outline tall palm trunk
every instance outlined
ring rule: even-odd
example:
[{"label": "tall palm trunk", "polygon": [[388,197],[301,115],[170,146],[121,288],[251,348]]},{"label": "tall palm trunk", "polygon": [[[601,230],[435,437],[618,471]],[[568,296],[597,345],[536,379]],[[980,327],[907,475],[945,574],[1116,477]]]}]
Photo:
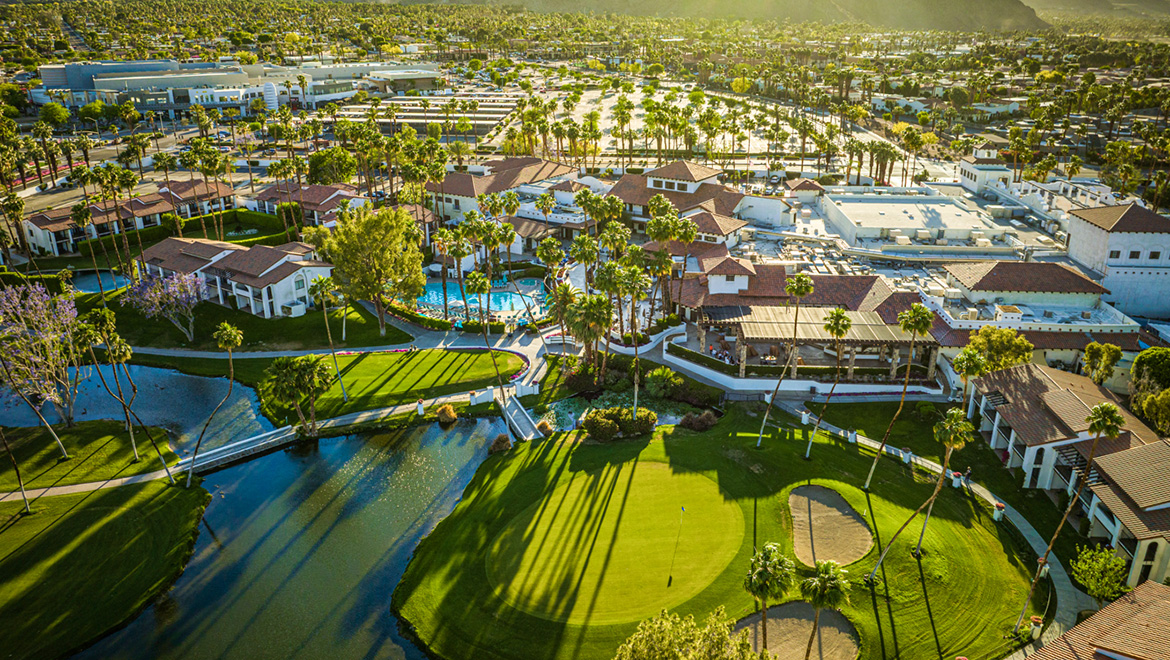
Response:
[{"label": "tall palm trunk", "polygon": [[1070,500],[1061,518],[1060,522],[1055,530],[1045,551],[1038,561],[1038,566],[1031,583],[1028,595],[1013,630],[1018,630],[1027,611],[1028,606],[1033,597],[1044,566],[1047,564],[1048,558],[1061,531],[1076,504],[1080,499],[1087,481],[1093,469],[1097,449],[1102,433],[1097,433],[1094,437],[1090,450],[1084,475],[1080,480],[1075,494]]},{"label": "tall palm trunk", "polygon": [[819,620],[821,613],[821,608],[814,608],[814,617],[812,630],[806,649],[805,660],[810,660],[812,650],[819,628]]},{"label": "tall palm trunk", "polygon": [[[485,306],[484,301],[480,300],[480,311],[481,331],[497,378],[497,382],[500,388],[502,408],[502,412],[506,409],[507,403],[507,395],[495,355],[495,353],[491,346],[488,333],[488,315],[485,315]],[[490,287],[487,295],[486,306],[489,313],[490,311]]]},{"label": "tall palm trunk", "polygon": [[836,355],[835,378],[832,386],[820,413],[814,425],[814,428],[809,436],[809,440],[804,458],[808,459],[811,453],[811,449],[817,432],[840,379],[841,363],[841,349],[839,340],[837,340],[835,349]]},{"label": "tall palm trunk", "polygon": [[762,443],[763,432],[766,427],[775,399],[778,395],[779,388],[793,361],[796,351],[795,347],[800,305],[800,298],[798,297],[795,306],[795,310],[793,332],[793,338],[788,356],[786,360],[784,368],[778,377],[777,383],[769,400],[759,433],[756,447],[758,448]]},{"label": "tall palm trunk", "polygon": [[902,388],[899,405],[886,430],[869,471],[863,490],[868,491],[870,486],[873,475],[877,465],[883,454],[886,445],[889,439],[893,427],[903,410],[912,369],[916,335],[912,335],[909,350],[909,355],[907,369]]},{"label": "tall palm trunk", "polygon": [[205,422],[195,445],[189,466],[185,487],[190,488],[192,482],[193,474],[201,444],[208,428],[211,422],[224,404],[231,396],[234,384],[234,365],[233,352],[228,349],[229,375],[229,386],[226,394],[213,410],[211,414]]},{"label": "tall palm trunk", "polygon": [[[893,546],[894,542],[915,518],[925,509],[931,509],[941,489],[949,468],[949,461],[953,449],[948,446],[945,456],[943,468],[939,475],[932,495],[917,508],[888,541],[878,560],[867,579],[872,583],[887,554]],[[919,552],[925,531],[925,523],[915,553]]]},{"label": "tall palm trunk", "polygon": [[30,514],[31,510],[18,463],[7,441],[2,428],[0,428],[0,442],[2,442],[12,464],[24,505],[25,514]]},{"label": "tall palm trunk", "polygon": [[465,322],[470,322],[471,319],[470,314],[470,310],[467,301],[466,292],[464,286],[464,279],[462,269],[458,263],[456,263],[458,284],[464,307],[465,315]]},{"label": "tall palm trunk", "polygon": [[339,367],[332,338],[328,315],[328,308],[326,303],[322,300],[322,308],[325,326],[331,354],[337,374],[337,378],[343,394],[343,401],[348,402],[348,395],[343,380],[341,371]]}]

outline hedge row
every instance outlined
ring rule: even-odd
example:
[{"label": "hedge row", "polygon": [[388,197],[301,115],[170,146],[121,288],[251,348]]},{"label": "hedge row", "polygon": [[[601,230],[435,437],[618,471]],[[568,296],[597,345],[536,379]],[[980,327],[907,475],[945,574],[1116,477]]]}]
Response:
[{"label": "hedge row", "polygon": [[0,285],[5,286],[18,286],[26,284],[42,284],[49,292],[54,295],[63,293],[63,284],[60,277],[56,274],[38,274],[24,275],[20,273],[8,270],[0,265]]},{"label": "hedge row", "polygon": [[[231,231],[238,225],[243,227],[274,231],[280,233],[236,239],[227,237],[227,241],[248,247],[255,244],[276,245],[288,242],[296,233],[295,228],[290,228],[288,233],[284,233],[284,225],[278,217],[245,209],[230,209],[224,212],[223,221],[225,231]],[[126,231],[126,237],[132,246],[136,246],[140,238],[143,245],[152,245],[176,234],[171,227],[164,224],[139,230]],[[183,235],[189,237],[202,236],[203,224],[207,225],[209,229],[219,221],[216,213],[183,219]],[[100,251],[99,241],[105,245],[106,251],[112,251],[115,239],[121,245],[121,235],[111,235],[95,239],[88,239],[78,243],[79,251],[83,256],[89,257],[93,249]]]},{"label": "hedge row", "polygon": [[441,319],[437,319],[420,314],[396,302],[391,302],[387,309],[393,314],[407,321],[429,329],[445,331],[450,330],[453,324],[449,321]]}]

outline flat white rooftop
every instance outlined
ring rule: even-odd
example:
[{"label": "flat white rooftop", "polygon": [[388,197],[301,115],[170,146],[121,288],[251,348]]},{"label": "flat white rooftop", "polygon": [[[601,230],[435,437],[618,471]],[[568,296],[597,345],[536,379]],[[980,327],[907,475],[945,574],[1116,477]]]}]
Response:
[{"label": "flat white rooftop", "polygon": [[861,195],[847,194],[843,195],[827,195],[827,201],[835,205],[846,218],[857,226],[871,228],[899,229],[913,238],[913,232],[920,229],[963,230],[988,230],[1001,234],[1002,230],[983,215],[951,197],[944,196]]}]

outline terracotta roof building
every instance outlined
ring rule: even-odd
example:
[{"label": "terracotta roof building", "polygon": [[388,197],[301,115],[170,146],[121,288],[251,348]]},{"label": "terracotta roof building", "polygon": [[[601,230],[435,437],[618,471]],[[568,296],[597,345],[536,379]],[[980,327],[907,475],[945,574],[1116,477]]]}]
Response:
[{"label": "terracotta roof building", "polygon": [[1109,291],[1103,298],[1126,315],[1156,318],[1170,318],[1170,296],[1162,295],[1170,281],[1170,219],[1136,203],[1070,209],[1063,219],[1067,224],[1067,248],[1069,257],[1079,265],[1100,276],[1102,285]]},{"label": "terracotta roof building", "polygon": [[[1170,444],[1128,410],[1116,395],[1085,377],[1035,364],[1027,364],[994,372],[974,380],[967,414],[980,420],[979,427],[993,449],[1003,452],[1007,468],[1021,470],[1024,488],[1039,488],[1073,494],[1082,480],[1086,486],[1077,505],[1090,522],[1090,537],[1104,538],[1129,564],[1128,584],[1134,585],[1147,579],[1164,580],[1170,573],[1170,478]],[[1091,471],[1087,463],[1095,439],[1087,420],[1094,406],[1105,403],[1116,406],[1125,422],[1117,439],[1099,439]]]},{"label": "terracotta roof building", "polygon": [[348,184],[299,184],[291,180],[276,183],[261,190],[255,197],[259,211],[276,216],[279,204],[291,202],[300,204],[304,222],[310,225],[322,225],[331,226],[337,219],[337,214],[344,205],[354,209],[370,202],[367,197],[359,195],[355,187]]},{"label": "terracotta roof building", "polygon": [[1170,660],[1170,587],[1153,581],[1146,581],[1045,645],[1030,656],[1032,660]]},{"label": "terracotta roof building", "polygon": [[210,240],[172,237],[146,249],[139,258],[147,274],[153,276],[169,276],[173,274],[193,274],[201,280],[203,299],[226,305],[232,303],[237,308],[265,318],[302,315],[312,304],[308,291],[309,284],[318,277],[328,277],[333,269],[331,264],[317,260],[315,250],[309,244],[294,242],[273,246],[258,245],[246,248],[234,244]]},{"label": "terracotta roof building", "polygon": [[448,172],[441,183],[428,182],[426,188],[434,197],[434,209],[444,216],[444,220],[460,220],[468,210],[479,210],[477,198],[481,195],[513,191],[525,185],[557,178],[569,178],[576,175],[577,169],[563,164],[532,157],[516,157],[487,162],[482,165],[482,173],[460,172]]}]

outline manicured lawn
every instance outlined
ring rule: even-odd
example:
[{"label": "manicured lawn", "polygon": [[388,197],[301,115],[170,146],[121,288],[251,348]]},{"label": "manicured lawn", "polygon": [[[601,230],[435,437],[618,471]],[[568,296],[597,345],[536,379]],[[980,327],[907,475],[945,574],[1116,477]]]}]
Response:
[{"label": "manicured lawn", "polygon": [[[880,465],[870,495],[860,491],[871,456],[854,446],[826,437],[818,437],[811,462],[803,462],[804,431],[785,428],[772,432],[761,451],[754,448],[758,420],[736,405],[713,430],[701,434],[662,426],[653,438],[602,445],[580,443],[577,434],[559,434],[543,442],[520,444],[511,452],[494,456],[484,462],[455,511],[423,540],[393,596],[392,606],[438,656],[451,659],[555,658],[608,659],[642,619],[665,607],[684,615],[704,616],[721,605],[735,618],[749,614],[755,605],[741,586],[754,545],[776,541],[795,561],[788,495],[796,486],[813,483],[836,489],[878,531],[877,546],[847,569],[855,581],[844,612],[859,631],[862,658],[908,658],[999,657],[1010,649],[1005,638],[1027,591],[1031,560],[1017,551],[1011,532],[992,521],[990,509],[956,489],[945,489],[935,507],[920,563],[909,554],[917,534],[905,535],[887,558],[874,590],[858,580],[874,566],[881,545],[933,488],[926,477],[889,460]],[[1048,597],[1043,589],[1035,602],[1042,609]],[[798,599],[795,589],[784,600]]]},{"label": "manicured lawn", "polygon": [[[5,428],[4,432],[20,467],[26,489],[39,488],[97,481],[151,472],[163,469],[147,436],[140,428],[135,428],[135,438],[141,460],[135,463],[128,433],[119,421],[85,421],[69,429],[62,425],[54,428],[70,455],[70,459],[63,460],[57,445],[44,427]],[[13,491],[18,489],[15,472],[7,455],[0,458],[0,491]],[[151,430],[169,466],[179,459],[170,449],[165,431],[155,428]]]},{"label": "manicured lawn", "polygon": [[[1011,472],[1005,468],[999,455],[980,437],[977,442],[970,443],[952,455],[951,466],[964,474],[969,466],[972,471],[972,480],[984,486],[1022,513],[1047,540],[1055,530],[1063,511],[1040,489],[1022,489],[1023,475],[1019,470]],[[825,420],[843,428],[854,428],[867,437],[880,441],[897,407],[897,402],[830,404]],[[909,402],[894,427],[889,444],[895,447],[909,447],[915,454],[941,463],[942,446],[933,439],[932,426],[939,418],[919,419],[913,408],[913,403]],[[1054,549],[1056,556],[1061,559],[1067,569],[1071,560],[1077,556],[1076,545],[1089,542],[1067,523]],[[810,410],[819,415],[822,403],[806,403]],[[939,405],[938,410],[943,413],[949,406]]]},{"label": "manicured lawn", "polygon": [[[317,418],[324,419],[354,412],[383,408],[462,391],[486,388],[496,384],[496,374],[489,352],[480,350],[445,350],[432,349],[412,352],[368,353],[337,357],[349,398],[348,402],[343,400],[341,385],[337,382],[317,401]],[[259,390],[266,415],[277,421],[294,421],[295,413],[275,404],[263,384]],[[523,359],[511,353],[495,351],[496,359],[505,382],[524,367]],[[326,363],[332,368],[332,359],[326,354]]]},{"label": "manicured lawn", "polygon": [[[172,323],[162,318],[147,319],[130,306],[120,303],[125,291],[107,293],[108,306],[116,313],[118,333],[132,346],[218,350],[211,333],[220,322],[227,321],[238,327],[243,332],[243,345],[238,351],[297,350],[328,348],[323,316],[319,310],[311,310],[303,316],[295,318],[266,319],[208,302],[201,303],[196,309],[195,341],[190,343]],[[346,342],[341,341],[342,309],[331,311],[330,326],[338,349],[401,344],[411,341],[412,336],[388,324],[384,338],[379,333],[377,318],[359,306],[349,306],[346,322]],[[100,305],[100,294],[80,294],[78,298],[78,312],[85,312]]]},{"label": "manicured lawn", "polygon": [[20,502],[0,503],[0,617],[6,624],[0,627],[0,647],[7,658],[52,658],[63,657],[134,616],[179,575],[189,556],[203,509],[210,497],[200,486],[187,490],[156,482],[71,495],[41,498],[33,503],[33,515],[23,516]]}]

